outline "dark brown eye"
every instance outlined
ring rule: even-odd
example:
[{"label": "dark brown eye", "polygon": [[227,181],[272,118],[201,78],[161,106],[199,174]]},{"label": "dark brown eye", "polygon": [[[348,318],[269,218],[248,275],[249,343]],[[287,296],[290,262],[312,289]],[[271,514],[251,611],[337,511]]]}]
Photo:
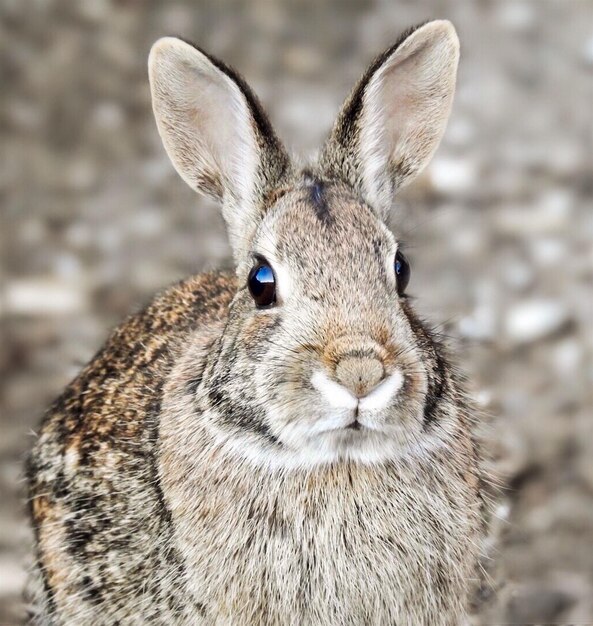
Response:
[{"label": "dark brown eye", "polygon": [[276,303],[276,292],[275,277],[271,267],[266,263],[262,261],[252,268],[249,274],[248,281],[248,286],[250,293],[258,307],[269,307]]},{"label": "dark brown eye", "polygon": [[410,279],[410,266],[405,256],[398,250],[395,257],[394,266],[396,277],[398,294],[402,295],[407,287]]}]

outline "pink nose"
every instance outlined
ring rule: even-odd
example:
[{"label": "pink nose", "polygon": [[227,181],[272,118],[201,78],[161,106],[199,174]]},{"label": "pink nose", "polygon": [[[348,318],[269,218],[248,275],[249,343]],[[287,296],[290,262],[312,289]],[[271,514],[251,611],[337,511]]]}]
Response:
[{"label": "pink nose", "polygon": [[336,367],[335,374],[336,380],[358,397],[364,397],[382,381],[385,377],[385,370],[383,364],[379,359],[371,357],[345,356],[338,363]]}]

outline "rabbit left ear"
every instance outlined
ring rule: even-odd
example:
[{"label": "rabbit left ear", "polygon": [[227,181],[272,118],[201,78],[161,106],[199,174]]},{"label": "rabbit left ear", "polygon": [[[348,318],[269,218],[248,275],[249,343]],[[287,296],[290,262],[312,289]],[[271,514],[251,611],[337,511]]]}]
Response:
[{"label": "rabbit left ear", "polygon": [[440,20],[427,23],[414,30],[382,55],[373,63],[345,103],[320,158],[320,166],[328,176],[340,178],[351,184],[385,220],[390,210],[395,190],[412,180],[427,164],[440,142],[449,116],[454,92],[459,53],[459,42],[454,28],[449,21]]},{"label": "rabbit left ear", "polygon": [[289,160],[259,102],[251,90],[235,72],[219,61],[180,39],[165,37],[155,43],[150,51],[149,70],[153,108],[159,132],[166,150],[177,171],[191,188],[222,201],[222,214],[228,227],[231,244],[238,262],[263,213],[266,195],[278,185],[289,168]]}]

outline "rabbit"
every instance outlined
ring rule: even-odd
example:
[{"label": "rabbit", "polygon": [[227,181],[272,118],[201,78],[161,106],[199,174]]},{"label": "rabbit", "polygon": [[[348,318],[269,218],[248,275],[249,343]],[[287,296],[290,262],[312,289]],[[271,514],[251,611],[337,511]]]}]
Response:
[{"label": "rabbit", "polygon": [[193,189],[220,200],[233,252],[234,271],[199,274],[172,286],[123,323],[47,412],[27,464],[29,499],[36,553],[28,590],[32,624],[351,625],[451,625],[463,622],[483,536],[483,501],[475,413],[441,338],[415,314],[406,290],[411,270],[397,237],[386,226],[395,193],[423,169],[441,141],[452,104],[459,54],[459,41],[451,22],[437,19],[410,30],[374,61],[347,99],[315,162],[304,169],[293,164],[253,92],[234,70],[192,44],[169,36],[156,41],[149,55],[149,75],[154,113],[163,144],[177,172]]}]

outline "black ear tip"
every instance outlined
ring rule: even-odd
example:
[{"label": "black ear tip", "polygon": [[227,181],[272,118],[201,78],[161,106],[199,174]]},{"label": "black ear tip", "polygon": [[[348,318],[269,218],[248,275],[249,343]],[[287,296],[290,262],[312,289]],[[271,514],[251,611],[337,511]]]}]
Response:
[{"label": "black ear tip", "polygon": [[396,49],[397,47],[411,35],[418,30],[419,30],[431,22],[431,20],[425,20],[407,28],[400,34],[395,43],[392,47],[392,49]]}]

